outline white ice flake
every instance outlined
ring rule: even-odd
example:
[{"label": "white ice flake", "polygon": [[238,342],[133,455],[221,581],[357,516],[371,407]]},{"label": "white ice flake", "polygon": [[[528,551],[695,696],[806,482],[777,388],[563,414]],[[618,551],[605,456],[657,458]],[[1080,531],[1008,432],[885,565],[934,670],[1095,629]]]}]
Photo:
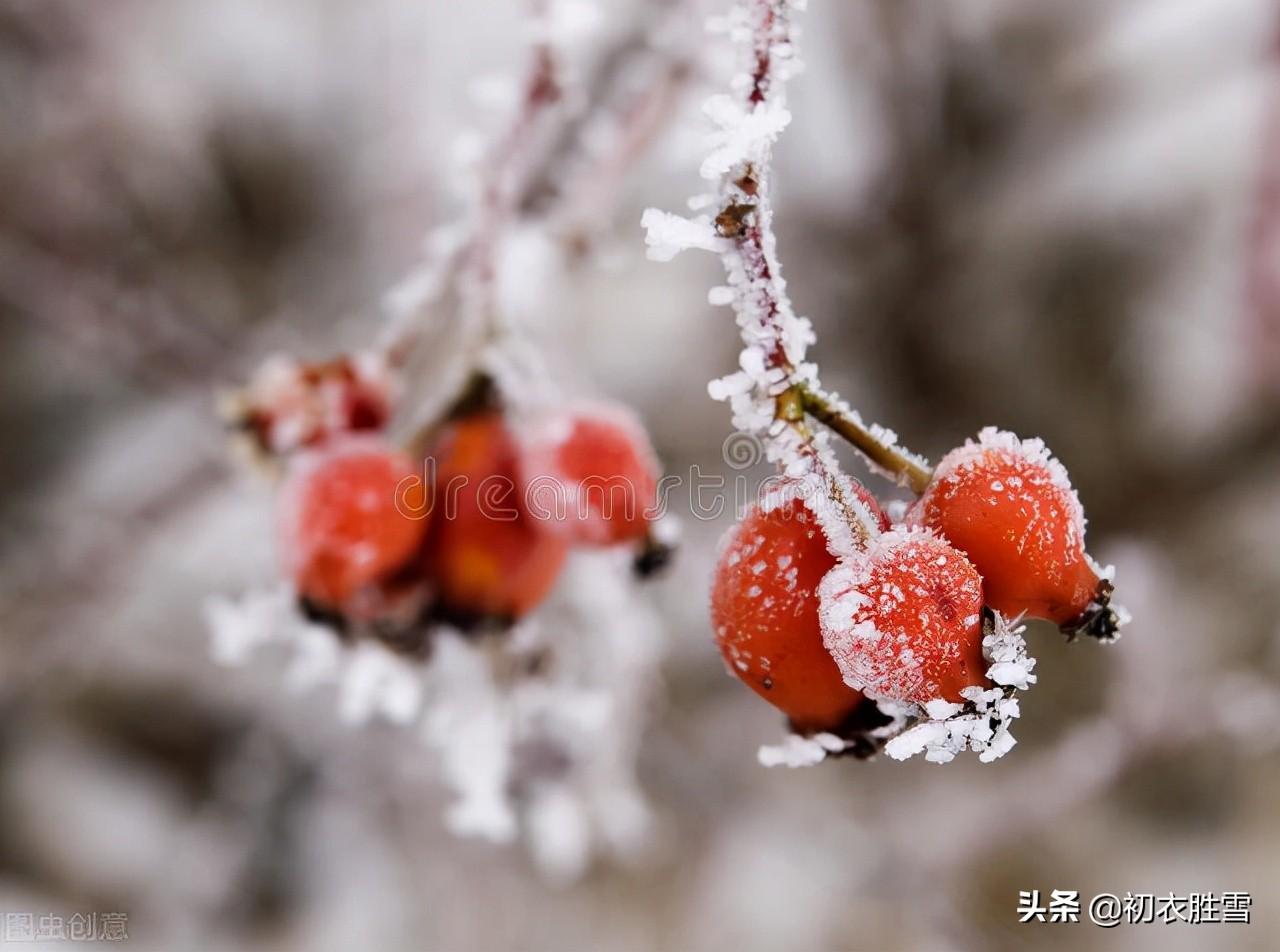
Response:
[{"label": "white ice flake", "polygon": [[791,114],[780,101],[767,101],[749,112],[727,95],[717,95],[708,100],[703,109],[719,129],[713,137],[713,150],[701,165],[700,173],[704,179],[717,180],[738,166],[763,160],[778,137],[791,121]]},{"label": "white ice flake", "polygon": [[415,720],[421,701],[421,686],[414,669],[382,647],[372,643],[355,645],[350,662],[343,673],[339,688],[339,715],[348,724],[361,725],[380,715],[393,723],[407,724]]},{"label": "white ice flake", "polygon": [[779,745],[763,745],[758,749],[757,758],[761,765],[767,767],[783,766],[793,768],[812,766],[824,761],[830,754],[842,752],[847,746],[846,742],[834,735],[827,733],[820,733],[807,738],[796,734],[789,734]]},{"label": "white ice flake", "polygon": [[[345,645],[332,631],[300,617],[287,585],[251,592],[238,599],[213,597],[205,604],[213,654],[221,664],[243,664],[268,647],[285,650],[284,687],[290,691],[336,688],[340,719],[358,725],[378,719],[412,728],[439,765],[442,778],[455,797],[445,813],[446,826],[456,834],[506,843],[522,838],[540,869],[553,880],[578,877],[601,852],[633,856],[651,841],[652,816],[633,769],[662,654],[660,619],[636,591],[627,553],[605,550],[571,556],[559,596],[504,638],[475,641],[443,626],[431,630],[431,657],[425,665],[405,659],[363,634]],[[670,540],[679,529],[669,518],[657,532]],[[511,676],[528,668],[530,658],[541,658],[536,673]]]},{"label": "white ice flake", "polygon": [[654,209],[647,209],[643,214],[641,223],[646,232],[647,255],[651,260],[662,262],[672,261],[681,251],[696,249],[719,253],[723,251],[726,243],[717,233],[710,217],[703,215],[690,218]]},{"label": "white ice flake", "polygon": [[237,666],[246,663],[254,652],[275,637],[277,621],[281,610],[281,597],[288,603],[288,595],[273,591],[250,593],[238,601],[224,596],[211,596],[205,601],[204,612],[206,623],[211,633],[210,653],[215,663],[228,666]]},{"label": "white ice flake", "polygon": [[[885,753],[896,760],[904,760],[921,753],[932,763],[946,763],[967,749],[977,752],[981,763],[990,763],[1006,754],[1017,743],[1010,731],[1011,723],[1021,714],[1018,699],[1011,693],[1013,689],[1024,689],[1035,682],[1033,659],[1027,657],[1021,627],[1012,627],[995,614],[983,643],[984,655],[990,663],[988,678],[1005,687],[986,689],[978,687],[965,688],[961,693],[967,703],[963,705],[941,700],[928,701],[918,723],[890,740],[885,747]],[[1006,675],[1010,680],[1002,681],[998,674]]]},{"label": "white ice flake", "polygon": [[949,734],[947,725],[939,721],[927,721],[905,731],[888,742],[885,747],[885,754],[896,760],[905,760],[917,754],[946,743]]}]

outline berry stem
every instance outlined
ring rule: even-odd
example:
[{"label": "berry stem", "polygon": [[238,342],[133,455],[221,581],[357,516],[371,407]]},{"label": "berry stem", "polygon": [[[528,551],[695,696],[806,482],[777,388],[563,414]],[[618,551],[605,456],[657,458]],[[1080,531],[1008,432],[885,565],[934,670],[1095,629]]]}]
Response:
[{"label": "berry stem", "polygon": [[858,414],[832,396],[810,387],[799,387],[799,400],[806,413],[826,426],[853,446],[876,468],[919,495],[923,493],[932,479],[933,471],[925,461],[887,439],[879,428],[866,425]]}]

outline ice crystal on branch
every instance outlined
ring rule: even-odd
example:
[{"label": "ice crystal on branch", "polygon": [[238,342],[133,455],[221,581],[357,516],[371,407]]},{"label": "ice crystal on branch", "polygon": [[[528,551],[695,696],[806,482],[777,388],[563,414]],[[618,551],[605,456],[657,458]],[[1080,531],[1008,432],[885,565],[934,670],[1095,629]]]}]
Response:
[{"label": "ice crystal on branch", "polygon": [[[871,532],[855,507],[824,434],[811,431],[799,415],[787,409],[803,391],[820,390],[816,367],[804,359],[814,336],[810,321],[793,310],[782,274],[772,222],[771,169],[772,147],[791,119],[786,106],[786,82],[801,66],[795,54],[792,14],[805,6],[797,0],[753,0],[735,7],[725,20],[712,23],[740,44],[743,52],[742,71],[733,79],[733,95],[717,94],[703,108],[713,125],[709,154],[701,167],[701,175],[715,183],[717,191],[709,202],[716,215],[686,218],[650,208],[642,218],[652,259],[665,262],[687,248],[719,253],[726,271],[727,287],[712,291],[712,303],[733,305],[743,344],[738,371],[709,385],[712,397],[730,402],[735,427],[763,438],[769,458],[791,477],[812,476],[826,486],[826,492],[812,494],[812,499],[827,498],[843,510],[843,523],[860,526],[859,533]],[[830,538],[839,538],[848,532],[832,521]]]}]

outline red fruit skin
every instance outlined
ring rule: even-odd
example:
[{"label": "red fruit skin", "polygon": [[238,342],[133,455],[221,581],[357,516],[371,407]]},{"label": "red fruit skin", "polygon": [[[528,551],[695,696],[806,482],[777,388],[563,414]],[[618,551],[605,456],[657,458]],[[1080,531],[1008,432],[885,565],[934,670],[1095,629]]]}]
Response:
[{"label": "red fruit skin", "polygon": [[342,610],[365,597],[366,591],[387,581],[415,557],[428,531],[428,519],[407,514],[398,503],[402,482],[414,476],[409,458],[375,439],[350,439],[325,450],[299,456],[280,492],[279,527],[280,549],[286,569],[300,595],[322,606]]},{"label": "red fruit skin", "polygon": [[982,652],[982,579],[963,554],[942,540],[920,530],[894,530],[872,541],[865,553],[829,573],[821,585],[823,634],[825,643],[848,682],[859,684],[871,696],[921,704],[940,699],[962,704],[962,689],[987,686],[986,661]]},{"label": "red fruit skin", "polygon": [[1052,461],[1036,440],[1029,452],[1006,440],[1002,445],[983,446],[971,444],[954,451],[942,460],[929,487],[907,515],[910,524],[934,529],[967,555],[983,576],[987,604],[1008,617],[1024,614],[1065,624],[1082,616],[1099,591],[1100,580],[1084,549],[1083,511],[1060,466]]},{"label": "red fruit skin", "polygon": [[715,572],[711,597],[711,613],[716,642],[730,671],[763,698],[786,714],[799,734],[837,729],[863,700],[862,694],[846,685],[833,658],[824,647],[818,613],[818,584],[835,563],[816,518],[798,498],[767,512],[757,505],[727,535]]},{"label": "red fruit skin", "polygon": [[437,597],[444,614],[459,620],[520,619],[542,602],[557,581],[569,545],[528,515],[518,474],[518,447],[500,414],[484,413],[455,422],[442,433],[434,448],[436,505],[433,528],[427,547],[426,568],[436,587]]},{"label": "red fruit skin", "polygon": [[660,468],[645,431],[633,414],[618,405],[597,404],[569,408],[539,421],[523,441],[521,456],[521,475],[527,488],[531,515],[572,543],[605,546],[644,538],[654,514]]}]

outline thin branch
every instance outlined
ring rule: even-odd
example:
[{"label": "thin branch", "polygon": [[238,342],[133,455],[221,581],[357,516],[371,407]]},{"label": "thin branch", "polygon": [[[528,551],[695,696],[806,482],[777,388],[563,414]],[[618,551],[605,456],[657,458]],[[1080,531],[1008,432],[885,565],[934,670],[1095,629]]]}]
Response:
[{"label": "thin branch", "polygon": [[932,480],[933,472],[924,460],[905,450],[886,438],[882,431],[865,423],[858,414],[829,395],[807,387],[802,387],[800,398],[804,411],[838,434],[868,459],[872,465],[908,487],[918,495],[922,494]]},{"label": "thin branch", "polygon": [[[809,321],[796,315],[784,287],[772,224],[770,166],[772,141],[790,119],[785,109],[785,85],[791,71],[793,53],[790,0],[756,0],[746,9],[750,32],[750,82],[736,114],[729,114],[725,123],[725,156],[713,155],[703,167],[703,175],[719,175],[719,200],[714,222],[744,344],[743,379],[732,385],[735,422],[741,429],[757,431],[770,446],[770,457],[789,471],[805,470],[819,480],[843,516],[843,525],[865,541],[877,531],[869,514],[854,497],[822,434],[815,433],[808,424],[799,397],[801,384],[816,381],[816,368],[804,363],[805,348],[814,339]],[[715,109],[729,112],[722,101]]]}]

